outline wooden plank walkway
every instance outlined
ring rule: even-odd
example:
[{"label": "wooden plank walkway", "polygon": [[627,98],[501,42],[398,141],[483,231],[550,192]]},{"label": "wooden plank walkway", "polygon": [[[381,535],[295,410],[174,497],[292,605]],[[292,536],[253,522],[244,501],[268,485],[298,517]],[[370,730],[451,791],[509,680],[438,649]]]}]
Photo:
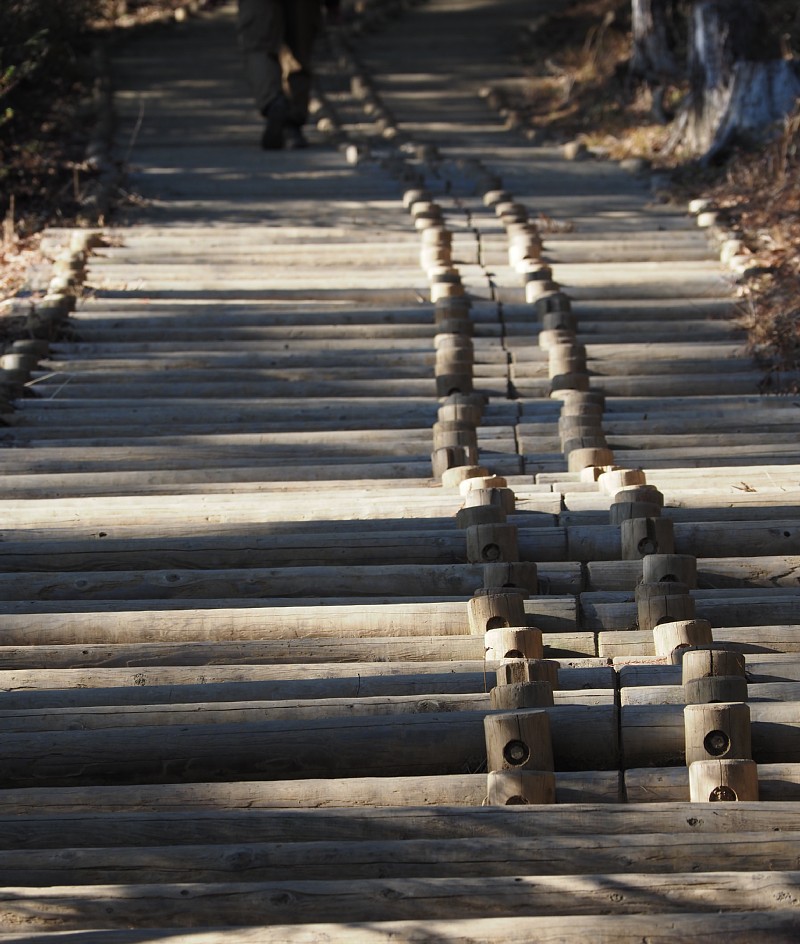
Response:
[{"label": "wooden plank walkway", "polygon": [[113,51],[117,152],[130,161],[128,205],[93,238],[54,229],[46,241],[80,283],[82,295],[69,314],[58,284],[30,322],[32,338],[6,352],[0,485],[0,941],[162,942],[484,942],[797,941],[800,924],[800,415],[796,398],[763,398],[735,316],[735,290],[706,236],[683,210],[653,201],[646,182],[607,162],[566,162],[557,148],[532,147],[480,98],[482,84],[510,74],[509,37],[546,4],[519,0],[373,0],[350,32],[329,34],[319,50],[316,126],[309,151],[262,153],[236,54],[232,5],[145,36]]}]

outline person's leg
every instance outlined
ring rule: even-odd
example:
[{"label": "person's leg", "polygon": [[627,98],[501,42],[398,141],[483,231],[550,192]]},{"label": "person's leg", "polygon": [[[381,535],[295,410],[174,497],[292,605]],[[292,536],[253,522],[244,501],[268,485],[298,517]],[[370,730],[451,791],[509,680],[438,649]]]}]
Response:
[{"label": "person's leg", "polygon": [[284,40],[285,25],[283,4],[277,0],[239,0],[238,6],[237,29],[244,60],[245,72],[253,93],[258,110],[267,119],[261,145],[269,150],[283,147],[283,127],[286,119],[287,103],[283,92],[280,53]]},{"label": "person's leg", "polygon": [[284,84],[289,101],[288,124],[299,129],[307,120],[312,74],[312,60],[314,45],[321,23],[321,5],[319,0],[283,0],[285,19],[285,43],[294,61],[287,64]]}]

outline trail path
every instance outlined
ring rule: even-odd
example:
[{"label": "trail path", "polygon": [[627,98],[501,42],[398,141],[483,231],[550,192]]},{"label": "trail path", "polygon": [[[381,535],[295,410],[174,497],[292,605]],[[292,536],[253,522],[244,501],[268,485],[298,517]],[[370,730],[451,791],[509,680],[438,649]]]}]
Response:
[{"label": "trail path", "polygon": [[525,78],[513,55],[514,39],[547,4],[523,0],[374,1],[356,31],[330,33],[320,45],[316,121],[308,151],[264,153],[237,53],[232,6],[146,33],[113,52],[116,151],[127,162],[129,199],[88,250],[79,234],[53,230],[46,242],[85,266],[82,296],[71,313],[17,346],[3,362],[15,396],[4,414],[0,488],[0,941],[203,942],[484,942],[795,941],[800,927],[800,510],[800,415],[796,398],[763,397],[736,318],[734,283],[692,215],[654,200],[648,180],[607,161],[565,159],[561,148],[535,146],[488,106],[481,89]]}]

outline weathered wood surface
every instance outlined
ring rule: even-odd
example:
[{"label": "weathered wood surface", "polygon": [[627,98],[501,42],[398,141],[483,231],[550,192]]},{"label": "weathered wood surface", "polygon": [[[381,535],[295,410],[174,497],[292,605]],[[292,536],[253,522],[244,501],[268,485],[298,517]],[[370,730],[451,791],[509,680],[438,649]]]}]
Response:
[{"label": "weathered wood surface", "polygon": [[[253,154],[247,112],[227,85],[223,119],[214,75],[231,76],[235,48],[219,46],[231,10],[214,10],[127,48],[115,83],[120,151],[130,152],[140,196],[87,261],[86,284],[60,338],[16,347],[3,369],[33,369],[25,389],[4,386],[0,504],[0,939],[167,940],[262,940],[624,941],[796,940],[799,814],[790,782],[798,748],[796,629],[800,454],[796,398],[756,397],[760,375],[731,316],[732,287],[693,221],[608,162],[563,162],[557,152],[505,136],[472,87],[476,60],[488,84],[507,73],[507,51],[493,37],[531,13],[523,0],[509,0],[485,16],[472,4],[431,2],[436,30],[422,5],[374,0],[357,6],[375,25],[404,10],[383,36],[331,31],[319,48],[319,122],[378,145],[373,153],[317,146],[304,153]],[[638,633],[633,595],[642,563],[621,560],[620,528],[608,524],[611,500],[573,454],[585,416],[594,416],[617,465],[639,468],[663,494],[678,553],[698,559],[697,613],[747,652],[753,740],[768,803],[691,804],[682,792],[684,722],[674,668],[652,662],[652,633]],[[546,712],[556,769],[554,805],[481,807],[489,790],[485,728],[497,672],[481,633],[469,634],[468,601],[491,578],[468,560],[467,537],[456,525],[463,494],[437,479],[452,459],[510,476],[519,559],[537,564],[539,587],[516,616],[544,632],[545,657],[559,656],[558,687]],[[559,362],[558,341],[587,356],[573,382],[596,395],[550,389]],[[489,395],[481,415],[478,399],[437,402],[450,383]],[[453,38],[446,52],[418,37],[440,32]],[[497,763],[513,764],[518,745],[498,744]],[[470,449],[430,458],[435,442]],[[535,669],[516,665],[500,673],[507,682]],[[636,801],[649,788],[676,803]],[[77,235],[49,234],[57,252]],[[371,81],[364,60],[393,77]]]},{"label": "weathered wood surface", "polygon": [[[4,759],[0,783],[3,787],[69,784],[181,782],[197,778],[213,781],[233,779],[287,779],[356,776],[405,776],[476,772],[485,767],[484,711],[455,712],[331,718],[178,726],[144,726],[83,731],[32,732],[0,735],[0,751]],[[558,746],[555,753],[556,770],[609,770],[618,767],[617,712],[615,705],[565,705],[546,709]]]},{"label": "weathered wood surface", "polygon": [[[795,944],[800,918],[791,911],[770,912],[755,911],[730,914],[659,914],[656,923],[651,915],[611,915],[536,917],[472,918],[443,920],[319,923],[293,925],[281,924],[206,931],[197,928],[184,932],[169,929],[80,931],[80,941],[90,944],[142,944],[159,941],[175,944],[215,944],[229,942],[252,944],[264,941],[303,944],[338,941],[348,944],[380,944],[393,938],[412,944],[427,944],[432,938],[459,944],[485,944],[489,942],[508,942],[512,944],[528,944],[532,940],[545,944],[581,944],[590,938],[598,944],[638,944],[649,934],[652,940],[672,944],[690,944],[700,937],[712,944],[749,944],[763,935],[775,944]],[[32,939],[15,932],[0,932],[0,941],[18,942]],[[77,944],[78,936],[69,932],[61,932],[58,940]]]},{"label": "weathered wood surface", "polygon": [[[242,781],[219,783],[158,784],[152,785],[0,789],[0,812],[20,814],[103,812],[149,812],[275,809],[323,809],[399,807],[480,807],[486,797],[486,775],[482,773],[412,777],[330,778],[324,780]],[[559,803],[611,804],[621,802],[621,774],[617,771],[566,772],[556,773],[556,798]]]},{"label": "weathered wood surface", "polygon": [[[738,650],[747,654],[798,653],[800,642],[797,633],[797,624],[788,623],[784,625],[742,626],[712,627],[712,635],[715,642],[733,644]],[[655,656],[652,632],[632,630],[621,632],[602,632],[598,634],[598,654],[602,657],[616,658],[623,655],[630,658]]]},{"label": "weathered wood surface", "polygon": [[605,872],[629,875],[637,873],[667,875],[679,872],[714,872],[722,859],[731,872],[754,870],[791,870],[797,861],[800,833],[764,832],[741,835],[681,835],[647,834],[627,837],[623,847],[616,836],[538,838],[535,843],[523,838],[290,843],[274,843],[256,840],[246,843],[72,850],[67,859],[60,850],[0,850],[0,883],[5,886],[33,886],[188,883],[350,880],[435,877],[442,878],[493,876],[577,876]]},{"label": "weathered wood surface", "polygon": [[[631,769],[624,771],[625,792],[629,803],[651,803],[687,801],[689,797],[689,775],[687,767],[654,767]],[[759,764],[758,768],[759,800],[772,802],[793,801],[800,799],[800,764]]]},{"label": "weathered wood surface", "polygon": [[268,835],[273,842],[343,841],[368,840],[504,837],[586,836],[587,828],[593,835],[690,834],[707,835],[773,831],[792,832],[800,830],[800,810],[794,802],[759,803],[745,802],[722,808],[698,803],[667,802],[640,807],[632,804],[572,804],[548,807],[469,807],[459,806],[352,809],[175,809],[152,812],[81,812],[58,814],[7,815],[0,817],[0,849],[51,849],[55,830],[63,848],[172,845],[251,842],[257,834]]},{"label": "weathered wood surface", "polygon": [[[179,705],[108,706],[48,709],[36,709],[12,711],[0,709],[0,720],[5,732],[76,730],[86,731],[98,729],[161,725],[220,724],[273,720],[307,720],[323,718],[370,716],[415,713],[419,714],[468,711],[489,711],[491,707],[488,692],[458,695],[439,694],[434,697],[410,695],[381,698],[368,698],[280,701],[197,702]],[[556,705],[615,705],[615,692],[611,689],[581,690],[552,692]]]},{"label": "weathered wood surface", "polygon": [[[28,930],[61,930],[136,926],[183,927],[221,923],[225,925],[320,921],[368,921],[463,917],[466,912],[477,917],[558,914],[589,915],[599,912],[656,914],[673,911],[706,912],[781,909],[781,902],[793,899],[800,876],[795,871],[744,873],[719,871],[697,875],[690,873],[646,875],[595,874],[584,879],[559,876],[397,879],[362,879],[358,883],[294,881],[123,886],[97,885],[86,888],[65,886],[38,889],[8,888],[0,895],[0,928],[13,929],[23,917]],[[626,895],[620,900],[619,884],[624,885]]]},{"label": "weathered wood surface", "polygon": [[[624,767],[668,766],[684,764],[684,704],[679,704],[626,705],[620,709],[620,733]],[[800,763],[800,704],[796,702],[753,702],[750,706],[753,758],[758,764]]]}]

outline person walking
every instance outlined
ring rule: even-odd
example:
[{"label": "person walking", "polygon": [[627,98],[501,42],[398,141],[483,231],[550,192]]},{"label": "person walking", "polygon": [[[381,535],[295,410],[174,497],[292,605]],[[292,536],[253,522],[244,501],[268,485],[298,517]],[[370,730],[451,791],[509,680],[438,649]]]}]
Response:
[{"label": "person walking", "polygon": [[257,107],[265,120],[260,146],[267,150],[307,147],[307,142],[301,129],[307,119],[311,87],[313,46],[322,22],[322,6],[326,8],[330,17],[338,16],[339,0],[238,0],[237,32],[244,59],[245,73],[252,89]]}]

